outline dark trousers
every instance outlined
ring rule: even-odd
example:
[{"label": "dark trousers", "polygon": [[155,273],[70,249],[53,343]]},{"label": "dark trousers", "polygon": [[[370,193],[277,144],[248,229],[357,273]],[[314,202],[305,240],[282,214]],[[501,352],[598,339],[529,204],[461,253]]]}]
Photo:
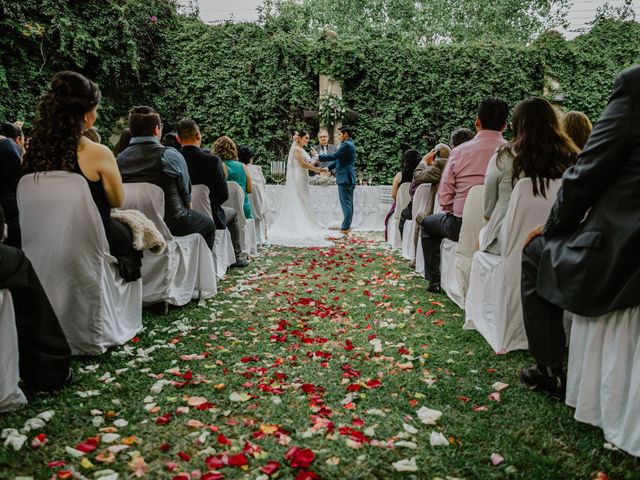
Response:
[{"label": "dark trousers", "polygon": [[529,350],[538,364],[549,367],[553,369],[562,368],[564,351],[566,343],[566,339],[563,321],[563,309],[552,304],[538,295],[537,288],[539,266],[541,255],[547,240],[541,236],[536,238],[523,250],[522,259],[521,288],[521,295],[525,328],[529,344]]},{"label": "dark trousers", "polygon": [[109,219],[104,225],[106,235],[111,255],[117,259],[120,275],[126,282],[135,281],[141,278],[141,268],[143,253],[133,248],[133,236],[129,227],[113,219]]},{"label": "dark trousers", "polygon": [[440,283],[440,248],[443,237],[457,242],[462,224],[462,218],[457,217],[451,213],[438,213],[424,217],[421,227],[421,241],[425,265],[425,278],[433,283]]},{"label": "dark trousers", "polygon": [[10,290],[14,307],[18,339],[20,376],[28,388],[35,390],[45,390],[65,381],[69,373],[71,352],[65,336],[54,311],[30,262],[21,250],[0,244],[0,288]]},{"label": "dark trousers", "polygon": [[406,222],[412,220],[412,200],[401,212],[398,228],[400,233],[401,239],[403,238],[403,234],[404,226]]},{"label": "dark trousers", "polygon": [[232,208],[228,207],[222,207],[225,214],[225,218],[226,226],[230,233],[236,261],[242,257],[242,247],[240,239],[241,235],[240,227],[237,216],[237,212]]},{"label": "dark trousers", "polygon": [[216,228],[212,219],[205,215],[194,210],[188,210],[187,214],[174,221],[172,225],[169,228],[172,234],[176,236],[183,236],[195,233],[199,233],[205,240],[209,248],[213,248]]},{"label": "dark trousers", "polygon": [[341,230],[347,230],[351,228],[351,226],[353,215],[353,196],[355,185],[353,184],[338,184],[337,186],[338,188],[339,198],[344,218],[341,226]]}]

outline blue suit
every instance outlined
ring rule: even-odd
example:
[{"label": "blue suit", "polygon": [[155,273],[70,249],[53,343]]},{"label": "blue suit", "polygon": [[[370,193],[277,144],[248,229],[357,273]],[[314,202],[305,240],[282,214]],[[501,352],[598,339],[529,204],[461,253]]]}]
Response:
[{"label": "blue suit", "polygon": [[356,183],[355,165],[356,157],[356,149],[354,141],[349,137],[345,142],[343,142],[335,153],[326,155],[319,155],[319,161],[330,162],[326,167],[330,170],[335,169],[335,173],[341,207],[343,212],[344,218],[341,229],[346,230],[350,229],[353,215],[353,194]]}]

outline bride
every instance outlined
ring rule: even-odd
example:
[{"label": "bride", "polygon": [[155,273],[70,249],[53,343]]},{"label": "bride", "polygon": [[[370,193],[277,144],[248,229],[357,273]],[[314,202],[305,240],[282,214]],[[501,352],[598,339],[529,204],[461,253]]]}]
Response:
[{"label": "bride", "polygon": [[309,204],[309,170],[318,173],[326,173],[326,170],[312,165],[310,155],[303,149],[309,142],[309,134],[304,131],[300,131],[296,140],[291,147],[288,158],[286,181],[275,220],[269,230],[268,244],[297,247],[317,247],[334,246],[333,242],[326,240],[326,236],[335,234],[322,226],[315,219]]}]

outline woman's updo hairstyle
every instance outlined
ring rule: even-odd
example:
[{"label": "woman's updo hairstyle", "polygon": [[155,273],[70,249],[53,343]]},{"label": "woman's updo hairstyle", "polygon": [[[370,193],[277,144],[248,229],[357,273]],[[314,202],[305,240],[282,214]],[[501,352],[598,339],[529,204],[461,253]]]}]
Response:
[{"label": "woman's updo hairstyle", "polygon": [[80,139],[85,128],[84,116],[99,104],[101,97],[100,90],[96,84],[79,73],[68,71],[63,71],[55,74],[48,89],[40,99],[30,137],[29,146],[24,158],[24,168],[27,173],[55,170],[75,171],[77,167],[77,150]]},{"label": "woman's updo hairstyle", "polygon": [[300,139],[310,134],[305,130],[298,130],[298,138]]}]

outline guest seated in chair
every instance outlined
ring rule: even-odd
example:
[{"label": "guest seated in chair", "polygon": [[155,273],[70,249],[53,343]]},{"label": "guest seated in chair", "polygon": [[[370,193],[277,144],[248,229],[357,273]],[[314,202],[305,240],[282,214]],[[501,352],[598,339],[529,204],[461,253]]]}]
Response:
[{"label": "guest seated in chair", "polygon": [[490,98],[480,104],[478,114],[475,124],[477,133],[474,139],[453,150],[448,161],[439,186],[438,196],[442,212],[428,216],[421,221],[421,238],[425,267],[425,277],[430,283],[427,291],[440,294],[440,247],[443,237],[458,242],[464,206],[469,191],[473,186],[482,185],[489,161],[496,149],[506,142],[501,133],[506,127],[509,110],[508,105],[500,99]]},{"label": "guest seated in chair", "polygon": [[178,123],[177,130],[178,140],[182,147],[180,151],[186,161],[192,184],[196,185],[200,184],[205,185],[209,188],[209,197],[216,229],[223,229],[228,228],[231,236],[236,262],[231,267],[246,267],[248,263],[246,256],[242,251],[240,240],[240,227],[237,217],[237,212],[231,208],[222,206],[229,196],[227,183],[221,158],[201,150],[202,139],[199,127],[192,118],[184,118]]},{"label": "guest seated in chair", "polygon": [[16,195],[17,186],[21,176],[21,168],[24,144],[24,136],[21,129],[8,122],[0,124],[0,206],[4,209],[7,221],[8,229],[8,237],[5,244],[21,249],[21,240],[18,210]]},{"label": "guest seated in chair", "polygon": [[216,227],[213,221],[205,215],[191,209],[191,183],[187,166],[184,158],[175,148],[163,146],[160,142],[162,135],[162,126],[160,116],[153,108],[146,106],[132,108],[129,115],[129,129],[132,136],[129,146],[117,156],[117,163],[125,183],[151,183],[163,189],[165,202],[164,211],[164,220],[173,236],[184,236],[197,233],[203,237],[209,248],[213,247]]},{"label": "guest seated in chair", "polygon": [[[387,227],[397,208],[396,199],[398,190],[401,184],[413,181],[412,180],[414,171],[421,159],[420,153],[414,149],[408,149],[402,155],[400,164],[401,169],[395,176],[392,185],[391,196],[394,201],[385,219],[385,241],[387,240],[386,235],[388,230]],[[403,221],[399,227],[402,236]]]},{"label": "guest seated in chair", "polygon": [[566,169],[575,163],[578,149],[562,129],[555,109],[547,100],[537,97],[532,97],[522,102],[514,109],[512,117],[512,127],[514,138],[512,142],[499,148],[490,160],[485,178],[484,199],[484,216],[488,223],[481,234],[480,249],[497,255],[501,254],[500,235],[502,223],[507,211],[513,188],[519,179],[527,177],[532,179],[534,196],[541,195],[546,198],[546,188],[549,184],[549,180],[560,178]]},{"label": "guest seated in chair", "polygon": [[255,184],[259,184],[266,187],[266,180],[263,174],[261,167],[253,163],[254,157],[254,151],[250,147],[246,146],[239,146],[238,149],[238,160],[246,166],[250,174],[252,182],[252,186],[255,187]]},{"label": "guest seated in chair", "polygon": [[222,136],[215,141],[213,145],[213,154],[218,156],[222,159],[224,163],[223,167],[228,181],[233,181],[239,184],[244,192],[244,201],[243,206],[244,214],[247,219],[253,218],[252,210],[248,194],[252,192],[252,184],[250,172],[246,166],[238,161],[238,152],[235,142],[230,138],[226,136]]},{"label": "guest seated in chair", "polygon": [[578,111],[569,111],[564,114],[561,121],[563,130],[573,141],[580,151],[582,151],[593,129],[591,121],[586,114]]},{"label": "guest seated in chair", "polygon": [[71,352],[57,317],[29,260],[21,250],[1,243],[4,238],[4,213],[0,206],[0,289],[8,289],[11,293],[15,315],[16,326],[18,337],[19,361],[20,376],[28,392],[53,391],[71,382],[72,374],[70,367]]},{"label": "guest seated in chair", "polygon": [[563,354],[566,343],[563,319],[563,310],[589,317],[600,316],[615,310],[631,308],[640,304],[640,196],[637,191],[640,180],[640,67],[633,67],[622,72],[617,79],[608,105],[597,123],[575,165],[565,171],[557,198],[546,224],[533,230],[529,235],[522,259],[521,293],[525,328],[531,354],[536,363],[521,370],[520,379],[527,385],[558,397],[565,396],[566,378],[563,366]]},{"label": "guest seated in chair", "polygon": [[91,128],[97,117],[97,111],[101,96],[97,85],[78,73],[63,70],[53,77],[50,88],[40,100],[31,133],[28,150],[25,154],[23,168],[26,173],[35,173],[60,170],[79,174],[85,178],[103,223],[111,254],[117,259],[121,277],[126,281],[135,281],[141,277],[141,265],[142,253],[133,249],[131,231],[124,225],[110,218],[110,209],[121,207],[124,200],[124,192],[121,178],[113,153],[105,146],[91,141],[82,135],[83,131]]},{"label": "guest seated in chair", "polygon": [[[441,143],[436,145],[430,152],[425,155],[417,166],[413,173],[413,177],[409,192],[412,198],[411,202],[407,206],[401,213],[400,226],[400,232],[403,233],[404,223],[408,220],[412,220],[413,198],[416,190],[419,185],[428,183],[435,185],[439,183],[441,176],[451,151],[449,146]],[[434,200],[437,192],[437,188],[432,188],[431,193],[431,199]],[[421,217],[423,217],[433,212],[421,212]],[[429,203],[433,206],[433,200]]]}]

